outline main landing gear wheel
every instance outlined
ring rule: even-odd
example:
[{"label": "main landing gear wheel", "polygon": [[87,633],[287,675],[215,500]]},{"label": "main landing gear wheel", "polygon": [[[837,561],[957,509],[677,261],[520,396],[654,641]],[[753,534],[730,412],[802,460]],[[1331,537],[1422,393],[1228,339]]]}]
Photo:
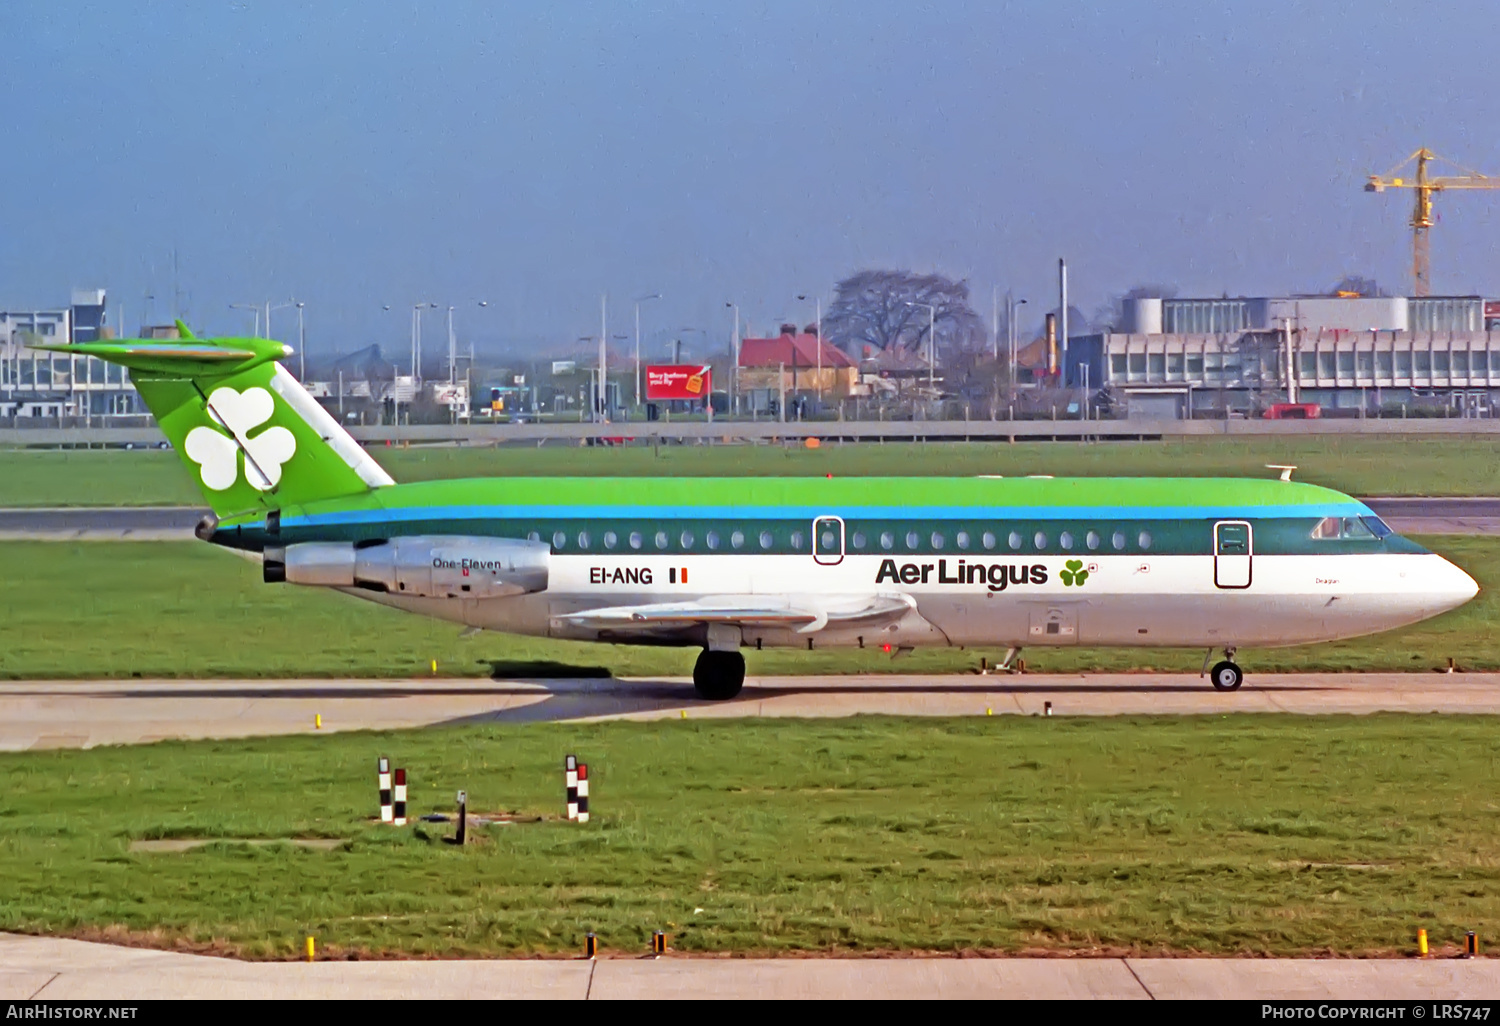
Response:
[{"label": "main landing gear wheel", "polygon": [[706,649],[700,653],[694,668],[693,678],[695,687],[700,697],[709,700],[725,700],[735,698],[742,690],[746,669],[744,655],[737,651],[715,651]]},{"label": "main landing gear wheel", "polygon": [[1240,667],[1233,662],[1226,660],[1218,663],[1213,667],[1210,673],[1210,678],[1214,688],[1220,691],[1235,691],[1243,684],[1244,674]]}]

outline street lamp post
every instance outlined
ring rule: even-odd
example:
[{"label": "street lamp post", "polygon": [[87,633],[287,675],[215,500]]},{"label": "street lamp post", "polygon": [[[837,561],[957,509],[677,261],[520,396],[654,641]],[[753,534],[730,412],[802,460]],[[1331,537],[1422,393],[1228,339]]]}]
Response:
[{"label": "street lamp post", "polygon": [[935,305],[911,301],[906,301],[906,306],[925,307],[929,310],[930,317],[929,328],[929,390],[935,390]]},{"label": "street lamp post", "polygon": [[597,396],[595,400],[596,414],[595,420],[605,423],[608,419],[607,362],[607,343],[608,339],[607,316],[607,294],[602,294],[601,299],[601,331],[598,337],[599,345],[598,361]]},{"label": "street lamp post", "polygon": [[231,309],[247,310],[252,311],[254,320],[253,333],[253,337],[260,338],[260,306],[256,304],[230,304]]},{"label": "street lamp post", "polygon": [[293,300],[287,302],[273,305],[270,301],[266,301],[264,305],[265,313],[265,336],[268,340],[271,336],[271,313],[276,310],[290,308],[299,305]]},{"label": "street lamp post", "polygon": [[1015,322],[1017,308],[1027,303],[1027,299],[1014,300],[1008,293],[1007,300],[1008,363],[1009,384],[1013,394],[1015,390],[1015,382],[1018,339]]},{"label": "street lamp post", "polygon": [[304,302],[298,300],[295,304],[298,317],[298,330],[299,380],[305,383],[306,378],[305,367],[305,353]]},{"label": "street lamp post", "polygon": [[[817,365],[817,386],[820,403],[823,396],[822,361],[821,309],[821,297],[816,297],[815,302],[815,321]],[[796,297],[801,301],[805,301],[806,295],[800,295]]]},{"label": "street lamp post", "polygon": [[732,302],[726,302],[725,306],[734,310],[734,328],[731,347],[731,368],[730,393],[731,409],[738,413],[739,398],[738,377],[740,358],[740,311],[738,305]]},{"label": "street lamp post", "polygon": [[[701,335],[700,344],[705,344],[705,353],[706,351],[706,332],[700,328],[688,326],[683,326],[678,331],[682,333],[695,332]],[[680,347],[676,362],[680,362]],[[678,340],[679,348],[682,340]]]},{"label": "street lamp post", "polygon": [[634,308],[635,320],[635,354],[634,363],[635,367],[634,380],[635,405],[638,409],[641,405],[642,399],[641,368],[641,341],[640,308],[642,303],[649,300],[662,298],[661,293],[653,293],[648,295],[637,297]]},{"label": "street lamp post", "polygon": [[421,312],[426,309],[437,309],[437,303],[428,301],[418,303],[413,305],[412,324],[412,378],[414,387],[420,384],[421,317]]}]

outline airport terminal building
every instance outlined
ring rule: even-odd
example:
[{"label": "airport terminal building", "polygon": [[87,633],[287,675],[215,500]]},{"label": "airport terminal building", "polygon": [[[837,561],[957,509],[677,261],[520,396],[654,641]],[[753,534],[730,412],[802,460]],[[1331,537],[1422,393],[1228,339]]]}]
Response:
[{"label": "airport terminal building", "polygon": [[1500,303],[1477,296],[1360,298],[1310,297],[1131,300],[1121,330],[1070,337],[1061,360],[1066,386],[1107,391],[1119,415],[1156,418],[1262,414],[1275,404],[1317,404],[1327,416],[1488,416],[1500,407]]},{"label": "airport terminal building", "polygon": [[29,345],[88,342],[111,336],[113,327],[107,324],[106,295],[103,289],[74,289],[67,307],[37,310],[0,310],[0,424],[66,420],[89,423],[142,423],[149,415],[123,368],[93,358],[32,350]]}]

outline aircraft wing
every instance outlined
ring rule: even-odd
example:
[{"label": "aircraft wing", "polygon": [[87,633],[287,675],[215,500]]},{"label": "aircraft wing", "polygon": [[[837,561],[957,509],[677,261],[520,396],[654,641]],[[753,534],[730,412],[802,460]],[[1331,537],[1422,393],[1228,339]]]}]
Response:
[{"label": "aircraft wing", "polygon": [[897,594],[872,594],[860,596],[808,596],[780,595],[712,596],[692,601],[599,608],[558,616],[553,619],[570,627],[619,633],[656,632],[700,624],[723,624],[747,627],[794,629],[808,635],[827,628],[879,627],[896,622],[916,606],[909,596]]}]

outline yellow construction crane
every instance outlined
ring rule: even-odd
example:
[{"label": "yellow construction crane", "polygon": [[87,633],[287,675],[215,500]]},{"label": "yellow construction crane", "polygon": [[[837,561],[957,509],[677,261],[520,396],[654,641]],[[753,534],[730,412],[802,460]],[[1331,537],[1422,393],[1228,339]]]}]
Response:
[{"label": "yellow construction crane", "polygon": [[[1370,175],[1364,189],[1368,192],[1382,192],[1387,188],[1409,188],[1415,191],[1415,205],[1410,223],[1413,230],[1413,258],[1414,296],[1430,295],[1430,258],[1428,232],[1434,223],[1432,197],[1434,192],[1452,189],[1500,189],[1500,178],[1494,178],[1439,157],[1424,146],[1385,175]],[[1427,164],[1438,160],[1450,164],[1463,173],[1454,175],[1428,176]],[[1398,177],[1399,173],[1415,162],[1415,177]]]}]

